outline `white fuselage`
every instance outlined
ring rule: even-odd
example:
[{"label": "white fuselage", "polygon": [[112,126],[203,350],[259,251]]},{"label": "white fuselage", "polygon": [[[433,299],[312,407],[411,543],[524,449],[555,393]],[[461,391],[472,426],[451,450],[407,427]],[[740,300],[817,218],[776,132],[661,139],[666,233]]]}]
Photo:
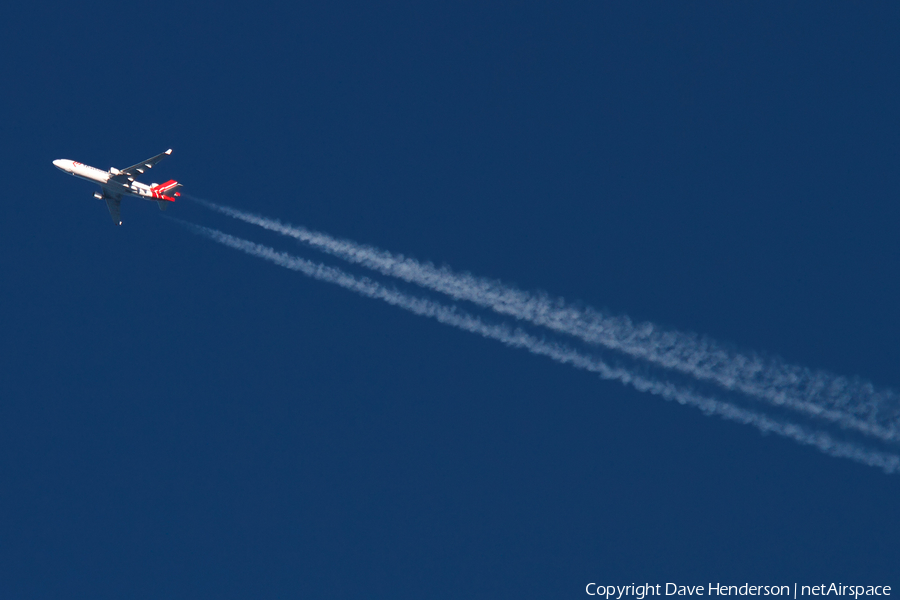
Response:
[{"label": "white fuselage", "polygon": [[133,180],[117,181],[110,181],[111,177],[118,173],[104,171],[81,163],[65,159],[53,160],[54,166],[69,174],[98,184],[106,190],[115,194],[129,195],[154,201],[158,199],[151,190],[151,185],[144,184]]}]

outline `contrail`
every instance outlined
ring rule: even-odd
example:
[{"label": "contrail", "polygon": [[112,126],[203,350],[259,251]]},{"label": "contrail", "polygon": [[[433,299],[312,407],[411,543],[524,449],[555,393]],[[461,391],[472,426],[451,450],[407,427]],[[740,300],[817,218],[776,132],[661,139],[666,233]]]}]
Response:
[{"label": "contrail", "polygon": [[900,442],[900,396],[890,389],[876,389],[871,383],[787,364],[778,359],[734,352],[710,339],[692,334],[664,330],[650,323],[634,323],[627,317],[606,315],[594,309],[573,307],[562,300],[526,292],[496,281],[455,272],[371,246],[350,241],[196,198],[191,198],[202,205],[229,216],[296,239],[318,250],[389,276],[532,323],[673,370],[770,403],[829,421],[888,442]]},{"label": "contrail", "polygon": [[487,323],[477,317],[430,300],[409,295],[366,278],[360,278],[338,269],[304,259],[212,229],[178,221],[193,232],[219,243],[321,281],[332,283],[366,297],[378,299],[418,315],[432,318],[442,323],[498,341],[509,347],[524,349],[531,353],[598,374],[601,378],[621,382],[638,390],[701,409],[704,413],[717,415],[725,419],[753,426],[765,433],[774,433],[815,448],[830,456],[848,458],[867,465],[881,468],[888,473],[900,471],[900,456],[862,447],[854,443],[836,440],[826,432],[810,430],[800,425],[783,421],[678,387],[670,383],[658,381],[619,367],[612,367],[597,357],[589,356],[561,344],[546,342],[518,328],[512,329],[507,326]]}]

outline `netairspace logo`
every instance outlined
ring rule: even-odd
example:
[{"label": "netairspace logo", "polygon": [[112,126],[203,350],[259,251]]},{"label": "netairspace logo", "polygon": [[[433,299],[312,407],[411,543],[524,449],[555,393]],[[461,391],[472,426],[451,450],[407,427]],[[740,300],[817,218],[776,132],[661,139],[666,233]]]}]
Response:
[{"label": "netairspace logo", "polygon": [[891,586],[883,586],[845,585],[841,583],[835,583],[815,585],[753,585],[746,583],[739,585],[725,585],[717,583],[710,583],[706,586],[700,585],[680,585],[676,583],[631,585],[622,586],[597,584],[592,582],[585,587],[586,593],[591,596],[603,596],[608,600],[620,600],[627,598],[642,600],[649,596],[702,596],[706,595],[745,596],[777,596],[792,597],[796,600],[800,596],[851,596],[856,600],[861,596],[891,596]]}]

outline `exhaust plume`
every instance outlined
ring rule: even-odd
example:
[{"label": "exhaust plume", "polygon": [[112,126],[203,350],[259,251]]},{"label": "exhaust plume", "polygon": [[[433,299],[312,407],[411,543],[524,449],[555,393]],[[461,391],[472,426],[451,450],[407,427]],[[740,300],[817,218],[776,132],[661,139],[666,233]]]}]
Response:
[{"label": "exhaust plume", "polygon": [[863,447],[855,443],[837,440],[826,432],[815,430],[750,410],[636,373],[621,367],[613,367],[597,357],[590,356],[561,344],[542,340],[518,328],[512,329],[506,325],[490,324],[475,316],[428,299],[412,296],[364,277],[360,278],[336,268],[304,259],[209,228],[177,221],[191,231],[208,239],[318,280],[334,284],[368,298],[378,299],[418,315],[432,318],[441,323],[500,342],[508,347],[521,348],[533,354],[547,357],[557,362],[598,374],[603,379],[616,381],[662,398],[698,408],[707,414],[752,426],[764,433],[773,433],[813,447],[830,456],[848,458],[866,465],[882,468],[886,473],[894,473],[900,470],[900,456]]},{"label": "exhaust plume", "polygon": [[295,239],[313,248],[344,260],[448,296],[456,300],[464,300],[508,316],[609,349],[663,368],[669,369],[747,396],[818,418],[887,442],[900,442],[900,396],[891,389],[876,389],[870,382],[788,364],[777,358],[736,352],[711,339],[693,334],[663,329],[651,323],[634,323],[626,316],[611,316],[591,308],[579,308],[545,295],[526,292],[500,282],[450,270],[377,248],[332,236],[196,198],[190,198],[206,207],[231,217]]}]

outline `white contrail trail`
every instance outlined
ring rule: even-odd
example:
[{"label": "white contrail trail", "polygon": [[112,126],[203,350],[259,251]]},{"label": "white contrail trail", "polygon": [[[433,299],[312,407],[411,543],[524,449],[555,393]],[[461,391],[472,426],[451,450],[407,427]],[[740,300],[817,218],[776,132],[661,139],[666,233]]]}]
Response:
[{"label": "white contrail trail", "polygon": [[799,425],[783,421],[678,387],[670,383],[657,381],[620,367],[613,367],[596,357],[589,356],[560,344],[547,342],[518,329],[513,330],[506,326],[486,323],[477,317],[430,300],[412,296],[397,290],[388,288],[367,278],[359,278],[336,268],[307,260],[212,229],[178,221],[193,231],[219,243],[321,281],[335,284],[366,297],[378,299],[416,314],[432,318],[442,323],[498,341],[510,347],[521,348],[533,353],[598,374],[603,379],[618,381],[635,388],[682,404],[696,407],[708,414],[714,414],[729,420],[753,426],[765,433],[774,433],[815,448],[830,456],[848,458],[867,465],[881,468],[888,473],[900,471],[900,456],[862,447],[854,443],[836,440],[826,432],[810,430]]},{"label": "white contrail trail", "polygon": [[712,340],[691,334],[663,330],[649,323],[634,324],[629,318],[608,316],[593,309],[572,307],[563,301],[529,293],[495,281],[455,272],[366,245],[360,244],[196,198],[191,198],[204,206],[245,222],[294,238],[314,248],[386,275],[489,308],[496,312],[551,329],[702,380],[715,383],[730,391],[735,391],[835,423],[889,442],[900,442],[900,397],[891,390],[877,390],[869,383],[785,363],[777,359],[733,352]]}]

